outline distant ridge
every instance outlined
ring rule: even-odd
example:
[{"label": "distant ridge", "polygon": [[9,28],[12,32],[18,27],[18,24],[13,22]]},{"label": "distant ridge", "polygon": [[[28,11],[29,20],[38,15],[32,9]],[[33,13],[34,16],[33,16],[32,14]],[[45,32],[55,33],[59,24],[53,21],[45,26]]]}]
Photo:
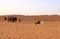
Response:
[{"label": "distant ridge", "polygon": [[22,20],[23,21],[38,21],[36,20],[45,21],[60,21],[60,15],[35,15],[37,16],[33,15],[35,16],[31,16],[19,15],[2,15],[1,17],[0,15],[0,20],[1,20],[6,16],[13,16],[17,17],[17,18]]},{"label": "distant ridge", "polygon": [[22,15],[14,14],[10,14],[8,15],[0,15],[1,16],[60,16],[60,15]]}]

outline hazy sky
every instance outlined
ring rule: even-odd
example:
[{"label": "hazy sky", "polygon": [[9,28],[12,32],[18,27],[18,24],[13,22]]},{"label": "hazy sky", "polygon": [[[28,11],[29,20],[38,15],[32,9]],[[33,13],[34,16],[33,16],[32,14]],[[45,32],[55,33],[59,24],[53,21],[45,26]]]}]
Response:
[{"label": "hazy sky", "polygon": [[43,14],[41,15],[47,14],[45,15],[50,14],[60,14],[60,0],[0,0],[0,15],[5,14],[16,14],[29,15],[40,15]]}]

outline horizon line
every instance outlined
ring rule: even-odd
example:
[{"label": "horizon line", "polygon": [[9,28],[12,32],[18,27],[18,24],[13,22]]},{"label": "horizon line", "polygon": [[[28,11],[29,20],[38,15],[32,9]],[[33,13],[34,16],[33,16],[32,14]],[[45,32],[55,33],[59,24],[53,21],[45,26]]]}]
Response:
[{"label": "horizon line", "polygon": [[47,14],[43,15],[28,15],[16,14],[2,14],[4,15],[0,15],[1,16],[13,15],[15,15],[20,16],[18,15],[23,16],[60,16],[60,15],[54,14],[48,15],[50,14],[46,15]]}]

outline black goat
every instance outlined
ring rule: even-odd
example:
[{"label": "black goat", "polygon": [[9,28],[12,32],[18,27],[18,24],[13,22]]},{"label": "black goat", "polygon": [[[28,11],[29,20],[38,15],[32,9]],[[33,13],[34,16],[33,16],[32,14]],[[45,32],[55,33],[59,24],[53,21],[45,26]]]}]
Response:
[{"label": "black goat", "polygon": [[39,21],[35,22],[35,24],[40,24],[40,19]]},{"label": "black goat", "polygon": [[13,22],[17,21],[17,18],[12,16],[7,16],[9,17],[6,17],[3,19],[11,22]]}]

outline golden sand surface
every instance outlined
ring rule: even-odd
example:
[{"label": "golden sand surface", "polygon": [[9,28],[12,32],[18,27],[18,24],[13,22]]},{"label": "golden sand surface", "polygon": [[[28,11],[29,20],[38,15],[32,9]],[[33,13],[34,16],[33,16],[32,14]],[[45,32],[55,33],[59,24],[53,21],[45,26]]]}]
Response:
[{"label": "golden sand surface", "polygon": [[[27,18],[27,17],[19,17],[19,16],[17,16],[18,17],[18,19],[22,19],[21,22],[17,21],[17,22],[9,22],[4,20],[3,18],[4,18],[4,16],[2,16],[0,17],[0,39],[60,39],[60,22],[58,21],[60,19],[56,20],[56,18],[55,19],[56,21],[44,21],[43,24],[38,24],[36,26],[35,21],[37,21],[37,19],[36,18],[39,18],[39,17],[35,17],[30,19],[29,17]],[[53,18],[52,20],[54,20]],[[59,18],[59,17],[58,17]],[[35,19],[34,18],[35,18]],[[50,19],[49,20],[50,20]]]}]

